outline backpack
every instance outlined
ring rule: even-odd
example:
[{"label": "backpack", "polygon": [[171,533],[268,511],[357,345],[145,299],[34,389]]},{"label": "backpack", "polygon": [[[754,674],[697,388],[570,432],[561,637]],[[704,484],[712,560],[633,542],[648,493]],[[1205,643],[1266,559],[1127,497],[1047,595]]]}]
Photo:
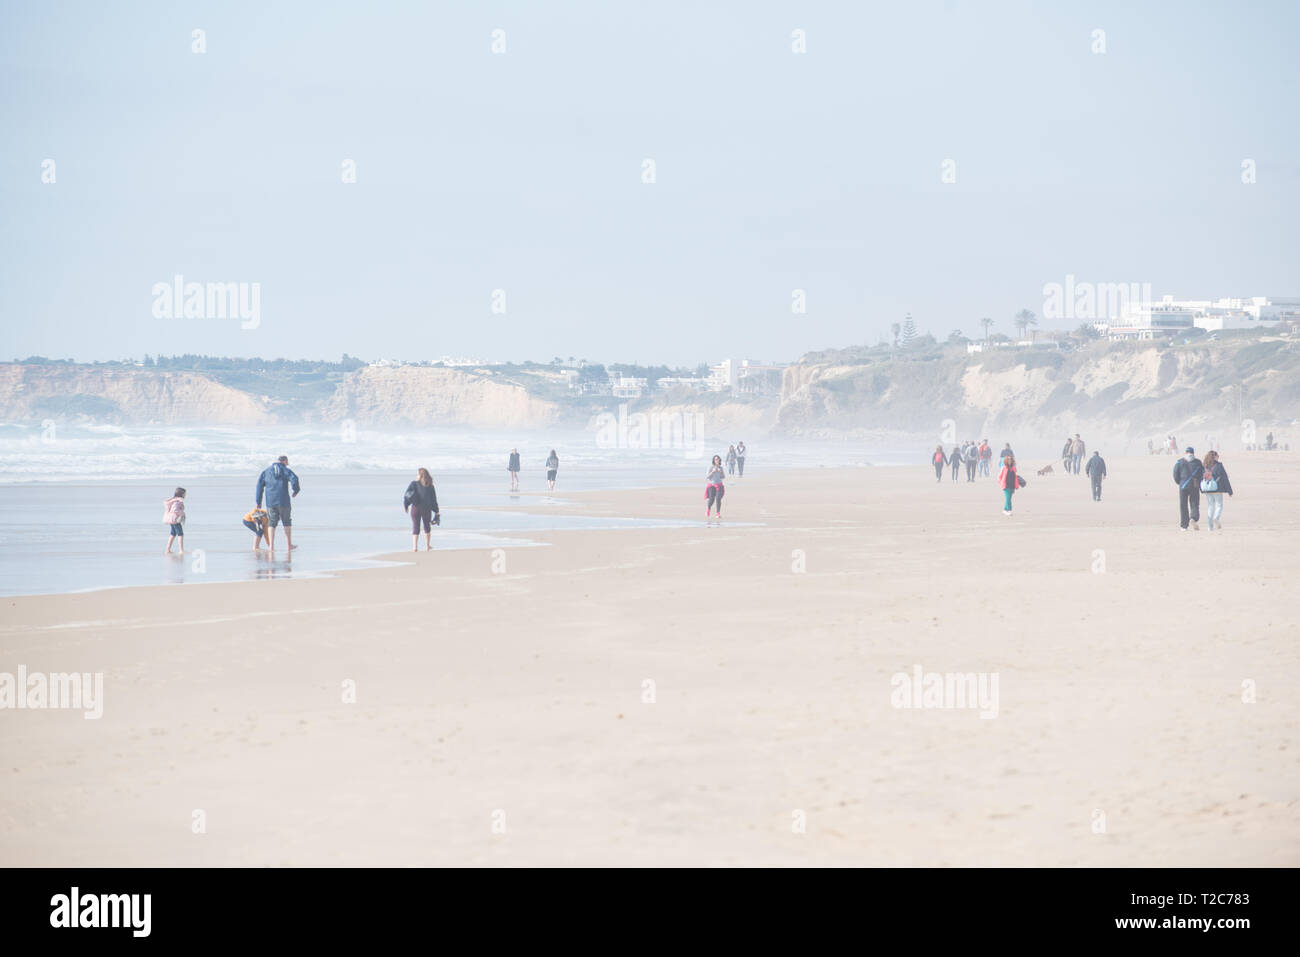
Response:
[{"label": "backpack", "polygon": [[1212,470],[1204,469],[1200,485],[1201,491],[1212,493],[1218,491],[1218,481],[1214,479]]}]

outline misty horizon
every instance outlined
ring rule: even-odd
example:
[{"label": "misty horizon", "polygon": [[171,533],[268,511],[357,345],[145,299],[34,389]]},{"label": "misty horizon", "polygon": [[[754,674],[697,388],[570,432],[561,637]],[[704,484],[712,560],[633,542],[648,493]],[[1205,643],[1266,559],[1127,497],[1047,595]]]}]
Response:
[{"label": "misty horizon", "polygon": [[[8,131],[0,165],[0,199],[10,220],[0,265],[6,296],[2,354],[104,358],[126,355],[482,355],[498,361],[561,354],[679,367],[727,354],[790,361],[807,352],[877,342],[908,314],[941,342],[954,328],[974,338],[985,315],[1004,333],[1018,309],[1039,313],[1041,331],[1076,325],[1044,318],[1044,287],[1073,276],[1084,282],[1148,285],[1159,298],[1300,294],[1300,241],[1285,215],[1300,199],[1293,104],[1300,99],[1288,42],[1300,20],[1294,5],[1273,4],[1249,17],[1169,4],[1078,10],[940,2],[895,9],[659,6],[652,12],[585,4],[559,11],[501,5],[444,9],[313,10],[308,26],[288,10],[238,3],[203,10],[143,4],[117,10],[53,3],[38,13],[11,6],[0,15],[0,118]],[[259,287],[258,323],[156,317],[152,290],[173,278]],[[1222,51],[1251,49],[1249,70]]]}]

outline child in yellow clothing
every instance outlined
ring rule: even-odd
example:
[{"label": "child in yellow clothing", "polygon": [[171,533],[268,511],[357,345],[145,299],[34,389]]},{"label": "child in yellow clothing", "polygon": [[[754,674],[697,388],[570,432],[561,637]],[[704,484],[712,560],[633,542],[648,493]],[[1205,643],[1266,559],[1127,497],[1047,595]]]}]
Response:
[{"label": "child in yellow clothing", "polygon": [[266,531],[268,524],[268,514],[266,510],[260,507],[256,507],[243,517],[243,524],[255,533],[255,549],[260,549],[262,541],[266,538]]}]

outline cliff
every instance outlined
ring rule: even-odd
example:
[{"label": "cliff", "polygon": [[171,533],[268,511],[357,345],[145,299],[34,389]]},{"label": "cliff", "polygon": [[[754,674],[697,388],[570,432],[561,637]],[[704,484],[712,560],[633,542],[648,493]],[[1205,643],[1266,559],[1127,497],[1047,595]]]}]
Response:
[{"label": "cliff", "polygon": [[252,425],[275,421],[266,400],[198,374],[76,365],[40,365],[0,364],[0,419],[8,421],[78,418],[82,417],[118,424],[183,424]]},{"label": "cliff", "polygon": [[466,426],[489,429],[533,429],[555,424],[565,411],[559,403],[534,397],[520,385],[498,380],[490,375],[437,367],[400,366],[396,367],[368,367],[348,375],[322,407],[319,417],[326,421],[352,420],[360,424],[403,424],[418,427]]},{"label": "cliff", "polygon": [[1138,437],[1190,430],[1237,432],[1247,417],[1262,425],[1289,422],[1300,408],[1300,341],[1257,337],[1196,345],[1098,342],[1070,354],[1052,350],[998,350],[970,355],[951,350],[873,361],[858,355],[839,361],[802,362],[786,369],[776,431],[789,435],[886,429],[930,433],[941,431],[944,419],[956,422],[959,437],[1001,430],[1050,438],[1088,428],[1109,435]]},{"label": "cliff", "polygon": [[[1096,342],[1068,354],[1054,349],[1000,349],[969,355],[959,348],[934,348],[891,355],[888,349],[854,349],[813,355],[785,369],[780,397],[676,392],[627,401],[628,411],[696,422],[705,437],[749,438],[769,432],[791,436],[842,436],[884,433],[934,434],[952,419],[959,437],[998,433],[1050,438],[1083,430],[1138,439],[1192,430],[1228,436],[1241,430],[1243,419],[1253,419],[1259,427],[1281,427],[1300,415],[1300,340],[1255,335],[1194,344]],[[495,430],[590,427],[600,412],[619,414],[620,398],[573,395],[544,375],[420,366],[366,367],[349,373],[181,372],[124,366],[53,364],[0,364],[0,420],[89,418],[113,423],[263,425],[281,421],[353,421],[360,425],[461,426]]]}]

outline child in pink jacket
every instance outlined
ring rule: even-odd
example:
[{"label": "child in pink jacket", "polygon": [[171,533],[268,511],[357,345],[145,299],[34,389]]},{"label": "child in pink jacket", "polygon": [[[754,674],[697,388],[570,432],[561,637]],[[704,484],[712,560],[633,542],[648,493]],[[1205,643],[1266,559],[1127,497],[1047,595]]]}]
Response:
[{"label": "child in pink jacket", "polygon": [[179,541],[179,554],[184,554],[183,538],[184,534],[183,526],[186,518],[184,500],[187,491],[181,487],[177,487],[172,498],[164,500],[164,523],[170,524],[170,536],[166,547],[165,554],[171,553],[173,543]]}]

